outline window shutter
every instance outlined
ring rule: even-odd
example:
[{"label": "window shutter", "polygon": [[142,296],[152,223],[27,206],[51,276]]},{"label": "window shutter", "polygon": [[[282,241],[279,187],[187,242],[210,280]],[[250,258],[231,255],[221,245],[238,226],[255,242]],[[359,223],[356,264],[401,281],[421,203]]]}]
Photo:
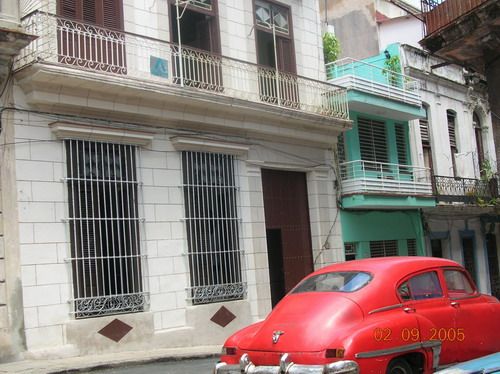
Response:
[{"label": "window shutter", "polygon": [[108,28],[121,29],[123,28],[121,5],[121,0],[59,0],[59,5],[58,14],[63,17],[70,18],[76,20],[90,23]]},{"label": "window shutter", "polygon": [[82,1],[82,20],[85,22],[93,23],[94,24],[98,24],[98,20],[96,12],[96,0],[86,0]]},{"label": "window shutter", "polygon": [[422,146],[425,147],[430,147],[430,142],[429,127],[428,120],[426,119],[420,119],[419,123],[420,125],[420,130]]},{"label": "window shutter", "polygon": [[402,124],[397,123],[395,126],[395,131],[397,151],[398,160],[398,164],[403,165],[407,165],[408,163],[407,145],[406,130],[406,126]]},{"label": "window shutter", "polygon": [[78,0],[59,0],[59,5],[58,14],[63,17],[68,18],[74,19],[77,18],[77,6],[79,2]]},{"label": "window shutter", "polygon": [[103,16],[102,14],[103,20],[102,26],[107,27],[121,30],[123,28],[122,23],[122,14],[120,5],[119,0],[102,0],[102,10]]},{"label": "window shutter", "polygon": [[360,146],[361,159],[367,161],[387,163],[388,162],[387,149],[387,140],[385,123],[381,121],[377,121],[360,118],[358,120],[358,130]]},{"label": "window shutter", "polygon": [[447,111],[448,132],[449,135],[450,147],[456,150],[457,146],[456,144],[455,121],[456,118],[454,113],[450,111]]}]

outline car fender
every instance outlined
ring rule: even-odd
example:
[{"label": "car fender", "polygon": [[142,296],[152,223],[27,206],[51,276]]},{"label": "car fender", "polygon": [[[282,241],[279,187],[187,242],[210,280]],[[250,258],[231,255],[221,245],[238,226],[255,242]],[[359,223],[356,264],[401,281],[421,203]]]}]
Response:
[{"label": "car fender", "polygon": [[355,360],[360,366],[361,372],[380,371],[385,371],[388,364],[393,358],[402,356],[412,353],[418,352],[423,354],[425,371],[430,372],[433,360],[433,352],[432,348],[422,344],[419,338],[418,331],[418,323],[415,315],[403,313],[402,308],[390,313],[368,316],[360,326],[356,326],[356,331],[354,331],[344,340],[345,354],[345,358]]}]

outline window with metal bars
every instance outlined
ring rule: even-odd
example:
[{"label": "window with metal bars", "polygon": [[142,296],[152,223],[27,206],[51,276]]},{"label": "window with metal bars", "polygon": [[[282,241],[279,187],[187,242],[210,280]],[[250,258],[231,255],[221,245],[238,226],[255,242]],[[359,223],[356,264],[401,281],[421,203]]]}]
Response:
[{"label": "window with metal bars", "polygon": [[346,161],[346,146],[344,136],[344,134],[340,134],[337,138],[337,155],[339,163],[342,163]]},{"label": "window with metal bars", "polygon": [[345,260],[348,261],[355,260],[356,258],[356,253],[357,243],[350,242],[346,242],[345,244],[344,242],[345,256]]},{"label": "window with metal bars", "polygon": [[71,261],[73,277],[74,313],[77,318],[142,311],[147,303],[147,296],[143,288],[139,231],[138,198],[138,185],[136,167],[136,150],[134,146],[78,140],[66,140],[67,172],[67,181],[69,205],[69,221],[71,240]]},{"label": "window with metal bars", "polygon": [[[361,118],[358,118],[358,129],[360,148],[361,160],[382,163],[388,163],[387,136],[385,122]],[[377,166],[369,163],[367,165],[367,169],[371,168],[377,170]]]},{"label": "window with metal bars", "polygon": [[242,281],[241,262],[241,252],[239,242],[239,222],[237,206],[237,192],[235,163],[234,156],[230,155],[184,151],[182,155],[184,200],[185,204],[187,238],[191,285],[189,296],[193,304],[204,304],[223,301],[242,299],[246,291],[246,284]]},{"label": "window with metal bars", "polygon": [[377,257],[398,256],[398,245],[397,240],[382,240],[378,241],[370,241],[370,257]]},{"label": "window with metal bars", "polygon": [[407,239],[407,245],[408,255],[411,256],[417,256],[417,248],[416,239],[414,238],[410,239]]}]

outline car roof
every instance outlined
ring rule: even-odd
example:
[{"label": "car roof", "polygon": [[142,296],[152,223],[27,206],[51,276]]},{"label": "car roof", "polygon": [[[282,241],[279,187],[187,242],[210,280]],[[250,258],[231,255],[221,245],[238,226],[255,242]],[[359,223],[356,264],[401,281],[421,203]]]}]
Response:
[{"label": "car roof", "polygon": [[336,271],[365,271],[374,274],[386,274],[389,270],[391,276],[395,278],[399,278],[409,274],[431,268],[440,267],[462,267],[456,262],[451,260],[433,257],[413,256],[395,256],[391,257],[382,257],[348,261],[327,266],[317,271],[317,273]]},{"label": "car roof", "polygon": [[354,271],[361,271],[371,273],[374,277],[367,286],[363,287],[359,290],[351,293],[343,293],[343,296],[349,298],[357,303],[363,309],[365,313],[375,309],[400,303],[396,290],[399,281],[409,275],[429,269],[447,267],[463,267],[456,262],[451,260],[431,257],[409,256],[398,256],[394,257],[386,257],[357,260],[334,264],[323,268],[311,274],[313,275],[331,272]]}]

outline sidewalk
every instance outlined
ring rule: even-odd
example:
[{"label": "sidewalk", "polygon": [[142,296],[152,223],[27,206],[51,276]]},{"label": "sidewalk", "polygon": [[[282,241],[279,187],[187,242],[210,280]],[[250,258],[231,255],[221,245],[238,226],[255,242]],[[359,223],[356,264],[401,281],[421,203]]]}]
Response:
[{"label": "sidewalk", "polygon": [[213,356],[215,362],[215,356],[220,353],[220,346],[204,346],[206,347],[188,348],[162,349],[143,351],[135,351],[123,352],[101,355],[92,355],[81,357],[75,357],[58,359],[38,360],[26,360],[0,364],[0,373],[39,373],[43,374],[68,373],[82,373],[90,371],[93,369],[123,366],[131,363],[138,364],[158,361],[179,360],[185,358],[189,358]]}]

